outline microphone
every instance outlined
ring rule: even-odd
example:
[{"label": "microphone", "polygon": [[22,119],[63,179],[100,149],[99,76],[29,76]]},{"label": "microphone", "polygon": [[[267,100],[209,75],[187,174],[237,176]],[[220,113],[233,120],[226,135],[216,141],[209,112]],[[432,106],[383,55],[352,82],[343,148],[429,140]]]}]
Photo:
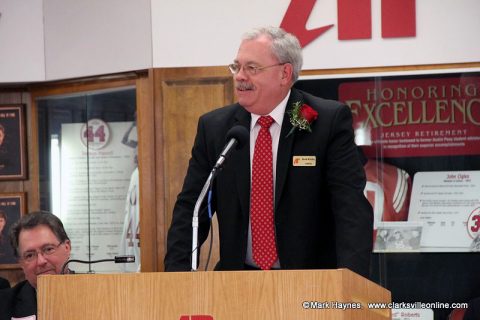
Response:
[{"label": "microphone", "polygon": [[227,143],[224,148],[219,157],[212,170],[212,172],[216,172],[220,168],[231,153],[234,148],[238,149],[242,148],[244,144],[245,144],[249,137],[249,132],[245,127],[240,125],[236,125],[229,130],[226,135],[226,139]]},{"label": "microphone", "polygon": [[249,131],[244,126],[236,125],[227,132],[226,137],[227,142],[224,148],[215,164],[202,189],[195,205],[192,220],[192,257],[191,261],[192,271],[197,271],[197,251],[198,241],[199,211],[204,198],[215,176],[218,174],[219,170],[234,148],[239,149],[243,147],[249,138]]},{"label": "microphone", "polygon": [[135,256],[133,255],[123,255],[119,256],[116,256],[112,259],[105,259],[88,261],[86,260],[70,259],[66,261],[62,267],[60,275],[61,274],[65,274],[66,269],[67,265],[73,262],[77,263],[90,264],[98,263],[103,262],[125,263],[131,263],[135,262]]}]

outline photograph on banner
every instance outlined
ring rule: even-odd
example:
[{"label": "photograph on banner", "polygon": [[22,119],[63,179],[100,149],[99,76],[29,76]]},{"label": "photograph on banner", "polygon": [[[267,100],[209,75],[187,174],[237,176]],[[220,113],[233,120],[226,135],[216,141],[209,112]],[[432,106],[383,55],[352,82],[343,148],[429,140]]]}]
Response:
[{"label": "photograph on banner", "polygon": [[409,222],[406,221],[402,222],[378,222],[375,232],[374,248],[374,252],[419,252],[421,243],[423,224],[418,222]]},{"label": "photograph on banner", "polygon": [[24,215],[26,211],[25,204],[25,193],[2,193],[0,196],[0,269],[18,267],[17,260],[9,241],[9,232],[12,225]]},{"label": "photograph on banner", "polygon": [[[138,195],[138,173],[136,159],[136,145],[132,146],[131,140],[136,140],[136,128],[133,122],[105,122],[100,119],[92,119],[85,123],[72,123],[62,124],[61,131],[60,157],[61,161],[61,195],[58,199],[61,209],[61,218],[70,237],[72,244],[72,258],[84,260],[112,259],[118,254],[133,254],[133,247],[137,250],[136,259],[139,264]],[[119,271],[119,266],[109,262],[91,266],[98,272],[112,272]],[[132,211],[136,216],[135,225],[131,225],[130,215]],[[87,271],[88,266],[78,265],[74,270]],[[138,271],[135,265],[131,271]]]},{"label": "photograph on banner", "polygon": [[0,180],[14,180],[25,179],[27,175],[26,156],[26,139],[25,126],[24,105],[0,105]]},{"label": "photograph on banner", "polygon": [[[374,210],[374,238],[376,237],[378,224],[384,222],[401,222],[412,221],[410,209],[412,198],[419,199],[419,195],[413,189],[417,172],[465,171],[480,171],[480,150],[478,146],[480,142],[480,75],[477,71],[464,73],[424,74],[336,78],[330,77],[323,79],[301,79],[294,85],[297,88],[324,98],[338,100],[350,107],[353,120],[352,127],[359,153],[363,161],[367,180],[364,192]],[[462,251],[469,252],[480,248],[480,238],[474,237],[469,245],[462,244]],[[424,226],[425,243],[429,245],[431,238],[428,226]],[[445,247],[440,245],[436,250],[449,252],[459,250],[449,246]],[[421,251],[430,251],[433,247],[424,248],[420,247]]]}]

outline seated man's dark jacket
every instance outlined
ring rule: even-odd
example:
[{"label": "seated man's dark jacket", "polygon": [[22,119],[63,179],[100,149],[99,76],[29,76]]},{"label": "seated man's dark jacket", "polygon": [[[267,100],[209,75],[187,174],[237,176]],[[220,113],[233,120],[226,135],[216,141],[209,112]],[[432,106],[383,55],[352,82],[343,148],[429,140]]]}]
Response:
[{"label": "seated man's dark jacket", "polygon": [[9,320],[13,317],[21,318],[37,314],[37,304],[36,291],[26,280],[19,283],[12,288],[2,289],[0,291],[0,320]]}]

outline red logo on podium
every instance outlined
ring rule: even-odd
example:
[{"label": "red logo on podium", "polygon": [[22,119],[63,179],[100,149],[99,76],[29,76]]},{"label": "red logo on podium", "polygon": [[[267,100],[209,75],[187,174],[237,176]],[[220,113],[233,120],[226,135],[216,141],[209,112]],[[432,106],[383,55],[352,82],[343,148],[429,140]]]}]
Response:
[{"label": "red logo on podium", "polygon": [[212,316],[208,315],[190,315],[192,316],[186,315],[182,315],[179,320],[214,320],[214,318]]}]

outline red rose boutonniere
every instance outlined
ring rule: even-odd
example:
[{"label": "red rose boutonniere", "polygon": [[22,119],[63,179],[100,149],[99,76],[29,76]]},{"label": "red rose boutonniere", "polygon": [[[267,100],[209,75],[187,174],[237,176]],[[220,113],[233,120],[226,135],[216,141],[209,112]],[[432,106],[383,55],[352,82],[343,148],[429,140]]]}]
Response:
[{"label": "red rose boutonniere", "polygon": [[294,131],[297,127],[300,130],[305,130],[311,133],[311,129],[310,125],[316,120],[318,116],[318,112],[308,105],[303,103],[302,105],[300,101],[293,104],[292,110],[288,111],[290,118],[290,122],[293,126],[289,133],[288,133],[286,137],[290,136]]}]

